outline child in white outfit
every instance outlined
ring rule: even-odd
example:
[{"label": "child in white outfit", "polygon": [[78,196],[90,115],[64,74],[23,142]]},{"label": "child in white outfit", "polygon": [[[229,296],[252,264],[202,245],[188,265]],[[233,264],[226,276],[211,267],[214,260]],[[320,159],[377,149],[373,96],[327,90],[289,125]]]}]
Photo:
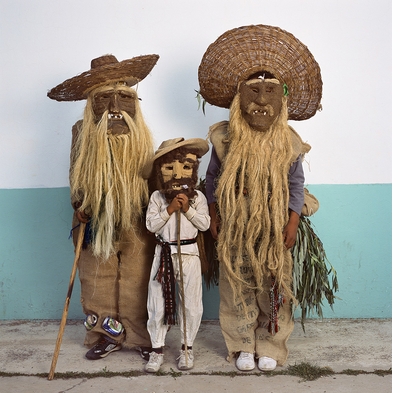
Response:
[{"label": "child in white outfit", "polygon": [[[181,332],[181,348],[178,365],[179,370],[188,370],[194,366],[193,344],[201,322],[203,310],[202,299],[202,285],[201,264],[196,240],[198,231],[206,231],[210,224],[210,219],[206,197],[201,191],[195,190],[199,160],[209,149],[206,141],[198,138],[186,140],[177,138],[162,143],[155,154],[153,167],[147,166],[148,176],[153,170],[158,177],[159,189],[151,194],[146,216],[146,228],[155,235],[157,240],[148,289],[148,298],[147,305],[149,317],[147,325],[152,344],[149,360],[145,368],[147,372],[157,372],[163,362],[163,349],[168,328],[178,320]],[[179,303],[175,298],[175,287],[178,283]]]}]

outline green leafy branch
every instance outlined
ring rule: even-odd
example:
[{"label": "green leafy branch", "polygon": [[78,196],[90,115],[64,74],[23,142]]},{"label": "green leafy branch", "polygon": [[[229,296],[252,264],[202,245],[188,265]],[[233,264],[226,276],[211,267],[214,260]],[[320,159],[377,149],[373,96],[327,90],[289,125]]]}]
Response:
[{"label": "green leafy branch", "polygon": [[[337,272],[327,259],[323,244],[312,228],[312,225],[308,217],[301,216],[295,245],[292,249],[293,263],[293,292],[295,297],[298,301],[297,307],[301,308],[301,322],[304,332],[304,322],[307,317],[316,312],[319,317],[323,317],[322,305],[325,298],[332,309],[336,296],[333,294],[338,291],[338,285]],[[294,304],[293,311],[297,308]]]},{"label": "green leafy branch", "polygon": [[205,115],[205,107],[207,102],[206,101],[202,96],[200,92],[201,91],[195,90],[196,94],[197,92],[196,98],[198,102],[198,111],[201,107],[204,115]]}]

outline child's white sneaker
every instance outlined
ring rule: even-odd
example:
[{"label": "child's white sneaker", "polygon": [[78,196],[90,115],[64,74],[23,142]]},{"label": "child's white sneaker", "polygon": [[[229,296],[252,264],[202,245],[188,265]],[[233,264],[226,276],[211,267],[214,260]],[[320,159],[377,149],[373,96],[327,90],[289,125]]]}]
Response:
[{"label": "child's white sneaker", "polygon": [[160,368],[163,363],[164,354],[160,353],[157,353],[153,351],[149,353],[149,360],[145,367],[145,371],[152,373],[154,373],[158,372]]},{"label": "child's white sneaker", "polygon": [[193,368],[194,364],[194,356],[193,351],[192,349],[188,349],[187,352],[187,363],[186,361],[186,357],[185,350],[180,350],[180,356],[176,359],[179,360],[178,365],[178,369],[183,370],[188,370]]}]

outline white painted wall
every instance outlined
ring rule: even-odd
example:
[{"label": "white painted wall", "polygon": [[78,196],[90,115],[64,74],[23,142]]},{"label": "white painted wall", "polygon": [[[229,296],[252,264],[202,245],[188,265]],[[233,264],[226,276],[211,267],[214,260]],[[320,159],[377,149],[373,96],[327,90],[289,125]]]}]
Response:
[{"label": "white painted wall", "polygon": [[[250,24],[265,24],[278,26],[292,33],[308,47],[321,67],[323,82],[323,110],[310,120],[291,123],[313,148],[306,159],[310,165],[305,167],[307,182],[311,184],[340,184],[391,183],[391,108],[392,104],[391,43],[391,1],[387,0],[171,0],[0,0],[0,188],[67,187],[71,125],[82,116],[84,102],[56,102],[46,97],[47,91],[64,80],[88,70],[91,59],[110,52],[120,60],[144,54],[158,53],[161,57],[152,72],[139,86],[143,112],[154,134],[157,147],[162,140],[174,137],[206,137],[210,124],[227,118],[228,111],[207,105],[206,116],[198,109],[195,91],[198,87],[197,68],[208,45],[228,29]],[[209,155],[203,159],[200,174],[204,174]]]}]

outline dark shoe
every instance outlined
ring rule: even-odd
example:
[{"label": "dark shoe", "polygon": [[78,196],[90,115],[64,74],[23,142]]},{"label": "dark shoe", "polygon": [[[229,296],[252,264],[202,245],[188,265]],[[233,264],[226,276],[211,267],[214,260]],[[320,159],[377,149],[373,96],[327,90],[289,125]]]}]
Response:
[{"label": "dark shoe", "polygon": [[140,355],[144,360],[149,361],[150,353],[152,349],[151,347],[138,347],[137,350],[139,351]]},{"label": "dark shoe", "polygon": [[98,342],[85,354],[86,358],[90,360],[95,360],[100,359],[105,357],[110,353],[116,351],[121,350],[122,347],[123,346],[112,339],[106,336],[102,336]]}]

